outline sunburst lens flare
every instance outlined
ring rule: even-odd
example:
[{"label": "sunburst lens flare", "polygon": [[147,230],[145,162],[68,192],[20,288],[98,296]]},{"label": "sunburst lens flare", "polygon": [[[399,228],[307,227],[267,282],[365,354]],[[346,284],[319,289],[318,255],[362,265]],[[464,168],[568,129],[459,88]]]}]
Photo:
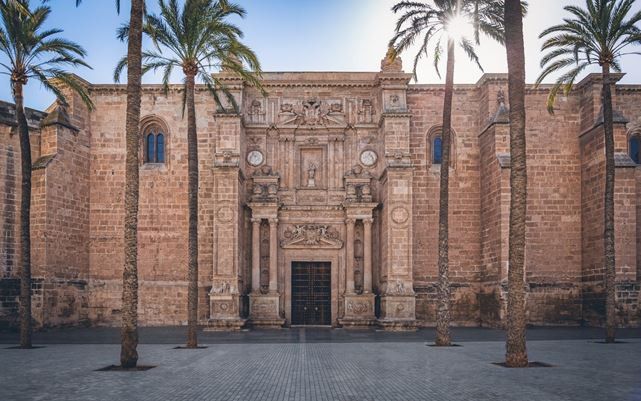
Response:
[{"label": "sunburst lens flare", "polygon": [[472,23],[468,19],[461,15],[453,17],[448,23],[446,27],[447,32],[450,38],[456,41],[470,36],[472,32]]}]

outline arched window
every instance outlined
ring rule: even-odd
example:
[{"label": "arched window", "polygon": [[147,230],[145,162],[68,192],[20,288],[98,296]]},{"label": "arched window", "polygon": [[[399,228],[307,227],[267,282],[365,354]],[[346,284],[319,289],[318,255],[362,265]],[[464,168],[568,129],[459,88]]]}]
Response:
[{"label": "arched window", "polygon": [[432,163],[435,164],[441,164],[442,162],[442,140],[441,136],[436,136],[433,141],[433,143],[432,150],[433,148],[432,157]]},{"label": "arched window", "polygon": [[165,159],[164,139],[164,135],[161,133],[159,133],[156,138],[156,161],[159,163],[164,163]]},{"label": "arched window", "polygon": [[155,153],[155,136],[151,133],[150,132],[147,136],[146,145],[146,157],[145,161],[149,163],[153,163],[155,159],[154,155]]},{"label": "arched window", "polygon": [[641,135],[637,134],[631,136],[629,142],[629,154],[632,160],[637,164],[641,164],[640,150],[641,144]]},{"label": "arched window", "polygon": [[[443,162],[443,147],[442,126],[434,126],[427,132],[426,139],[426,153],[425,151],[426,164],[428,167],[432,166],[439,169]],[[450,139],[449,168],[456,169],[456,132],[453,130],[450,131]]]},{"label": "arched window", "polygon": [[144,153],[145,157],[145,163],[164,163],[166,150],[165,147],[165,137],[161,129],[156,125],[152,125],[145,129]]}]

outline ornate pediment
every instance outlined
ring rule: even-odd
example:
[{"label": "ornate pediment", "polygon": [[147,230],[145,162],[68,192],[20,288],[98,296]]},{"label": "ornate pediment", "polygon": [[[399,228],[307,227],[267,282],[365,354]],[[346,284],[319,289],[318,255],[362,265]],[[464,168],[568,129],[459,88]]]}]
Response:
[{"label": "ornate pediment", "polygon": [[306,248],[323,248],[338,249],[342,248],[343,243],[339,238],[338,230],[327,225],[313,224],[303,224],[287,227],[284,233],[285,239],[281,241],[281,248],[288,248],[299,249]]}]

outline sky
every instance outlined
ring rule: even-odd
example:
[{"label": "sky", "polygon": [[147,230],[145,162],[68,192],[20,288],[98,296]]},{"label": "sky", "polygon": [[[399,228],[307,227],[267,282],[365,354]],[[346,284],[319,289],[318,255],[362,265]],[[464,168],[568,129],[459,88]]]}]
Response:
[{"label": "sky", "polygon": [[[245,34],[244,41],[257,53],[264,71],[378,71],[394,29],[396,17],[390,9],[398,0],[235,0],[248,11],[245,19],[236,21]],[[123,7],[118,16],[113,0],[84,0],[77,9],[74,0],[50,0],[52,12],[48,26],[64,29],[60,36],[80,43],[88,52],[87,61],[94,69],[81,68],[73,72],[93,83],[113,83],[113,71],[116,63],[126,52],[126,46],[115,38],[115,30],[127,20],[129,0],[121,0]],[[565,14],[563,7],[571,4],[582,5],[586,0],[531,0],[529,12],[524,22],[524,31],[528,82],[534,82],[540,71],[539,65],[541,41],[538,37],[541,31],[552,24],[560,23]],[[485,37],[478,50],[484,71],[490,73],[507,72],[505,49]],[[54,97],[33,80],[28,84],[25,94],[25,106],[43,110],[52,103]],[[462,54],[457,54],[455,83],[475,83],[483,73]],[[641,83],[641,56],[627,56],[622,63],[626,76],[622,83]],[[443,83],[434,70],[431,60],[425,60],[419,66],[418,83]],[[4,74],[0,78],[0,100],[12,101],[8,78]],[[406,71],[410,72],[414,53],[411,49],[401,55]],[[150,75],[142,80],[146,83],[158,83],[159,77]],[[157,9],[157,0],[147,0],[150,11]],[[634,8],[641,11],[641,0]],[[178,74],[172,81],[181,82]]]}]

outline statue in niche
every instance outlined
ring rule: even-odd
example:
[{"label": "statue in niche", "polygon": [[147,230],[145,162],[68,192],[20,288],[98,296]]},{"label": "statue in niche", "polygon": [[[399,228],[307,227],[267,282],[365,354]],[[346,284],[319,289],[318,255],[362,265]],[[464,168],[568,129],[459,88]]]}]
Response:
[{"label": "statue in niche", "polygon": [[317,168],[316,164],[312,162],[308,166],[307,174],[308,176],[307,183],[307,187],[312,188],[316,187],[315,177]]},{"label": "statue in niche", "polygon": [[364,123],[373,123],[373,115],[375,114],[374,109],[373,103],[371,99],[363,99],[361,104],[361,108],[358,112],[360,117],[359,122]]}]

